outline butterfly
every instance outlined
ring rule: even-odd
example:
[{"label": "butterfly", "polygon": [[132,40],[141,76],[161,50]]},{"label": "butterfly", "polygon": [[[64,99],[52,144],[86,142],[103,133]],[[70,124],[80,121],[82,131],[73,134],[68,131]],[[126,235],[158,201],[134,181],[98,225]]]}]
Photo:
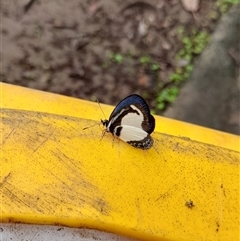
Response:
[{"label": "butterfly", "polygon": [[126,142],[134,147],[139,148],[144,150],[148,149],[152,147],[154,141],[150,135],[154,131],[155,125],[155,119],[150,113],[149,107],[145,100],[140,96],[136,94],[133,94],[120,101],[111,114],[108,120],[101,120],[101,122],[106,129],[106,131],[112,133],[112,135],[117,137],[125,142]]}]

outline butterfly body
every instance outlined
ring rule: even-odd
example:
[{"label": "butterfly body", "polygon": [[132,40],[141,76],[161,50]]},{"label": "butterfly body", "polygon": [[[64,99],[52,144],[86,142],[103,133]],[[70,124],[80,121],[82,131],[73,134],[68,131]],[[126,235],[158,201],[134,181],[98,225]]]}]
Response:
[{"label": "butterfly body", "polygon": [[127,97],[120,102],[113,111],[108,120],[101,120],[102,124],[106,127],[106,131],[111,133],[119,138],[124,141],[137,148],[145,149],[149,149],[153,144],[153,140],[150,135],[153,131],[155,127],[155,121],[154,117],[150,113],[149,107],[146,102],[141,96],[135,94]]}]

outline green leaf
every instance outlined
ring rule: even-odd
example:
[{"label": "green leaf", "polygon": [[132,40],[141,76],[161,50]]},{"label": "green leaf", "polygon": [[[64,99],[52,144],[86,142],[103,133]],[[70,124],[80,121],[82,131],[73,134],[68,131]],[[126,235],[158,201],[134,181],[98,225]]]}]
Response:
[{"label": "green leaf", "polygon": [[159,65],[156,63],[152,63],[150,66],[151,70],[155,71],[159,70]]},{"label": "green leaf", "polygon": [[139,60],[141,64],[146,64],[151,62],[151,57],[146,55],[142,56],[141,56]]},{"label": "green leaf", "polygon": [[163,110],[165,108],[165,104],[162,102],[161,102],[157,104],[157,108],[160,110]]},{"label": "green leaf", "polygon": [[122,63],[123,59],[123,56],[120,54],[116,54],[114,58],[117,63]]}]

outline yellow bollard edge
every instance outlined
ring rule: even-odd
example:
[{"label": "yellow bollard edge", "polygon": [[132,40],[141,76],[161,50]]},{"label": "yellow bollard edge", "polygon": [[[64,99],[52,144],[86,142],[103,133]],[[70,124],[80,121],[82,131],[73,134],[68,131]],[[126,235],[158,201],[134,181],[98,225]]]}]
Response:
[{"label": "yellow bollard edge", "polygon": [[[156,132],[152,135],[155,141],[154,147],[147,151],[138,150],[121,141],[115,140],[107,133],[100,142],[101,131],[99,127],[81,131],[87,124],[93,124],[90,120],[62,115],[33,111],[25,111],[15,108],[2,108],[1,113],[1,198],[1,221],[6,222],[17,222],[43,224],[61,224],[74,227],[89,227],[116,233],[144,240],[237,240],[239,233],[239,152],[195,141],[189,139]],[[16,95],[12,97],[12,102],[19,99]],[[23,97],[28,98],[28,94]]]},{"label": "yellow bollard edge", "polygon": [[[36,90],[12,85],[3,83],[0,83],[0,92],[1,96],[0,101],[0,106],[4,108],[35,111],[62,115],[76,117],[93,120],[100,122],[100,119],[105,119],[97,103],[64,96],[60,95]],[[155,131],[172,135],[186,137],[197,141],[214,145],[232,150],[240,151],[240,147],[239,136],[191,124],[159,116],[156,116],[157,125]],[[108,118],[113,109],[112,106],[101,104],[101,106],[107,118]]]}]

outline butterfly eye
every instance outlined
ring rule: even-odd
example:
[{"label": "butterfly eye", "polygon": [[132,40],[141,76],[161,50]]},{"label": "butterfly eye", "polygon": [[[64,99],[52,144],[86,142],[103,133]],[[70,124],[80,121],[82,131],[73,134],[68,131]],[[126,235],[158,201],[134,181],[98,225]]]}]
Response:
[{"label": "butterfly eye", "polygon": [[101,120],[101,122],[103,125],[103,126],[107,127],[107,126],[109,122],[108,120]]}]

